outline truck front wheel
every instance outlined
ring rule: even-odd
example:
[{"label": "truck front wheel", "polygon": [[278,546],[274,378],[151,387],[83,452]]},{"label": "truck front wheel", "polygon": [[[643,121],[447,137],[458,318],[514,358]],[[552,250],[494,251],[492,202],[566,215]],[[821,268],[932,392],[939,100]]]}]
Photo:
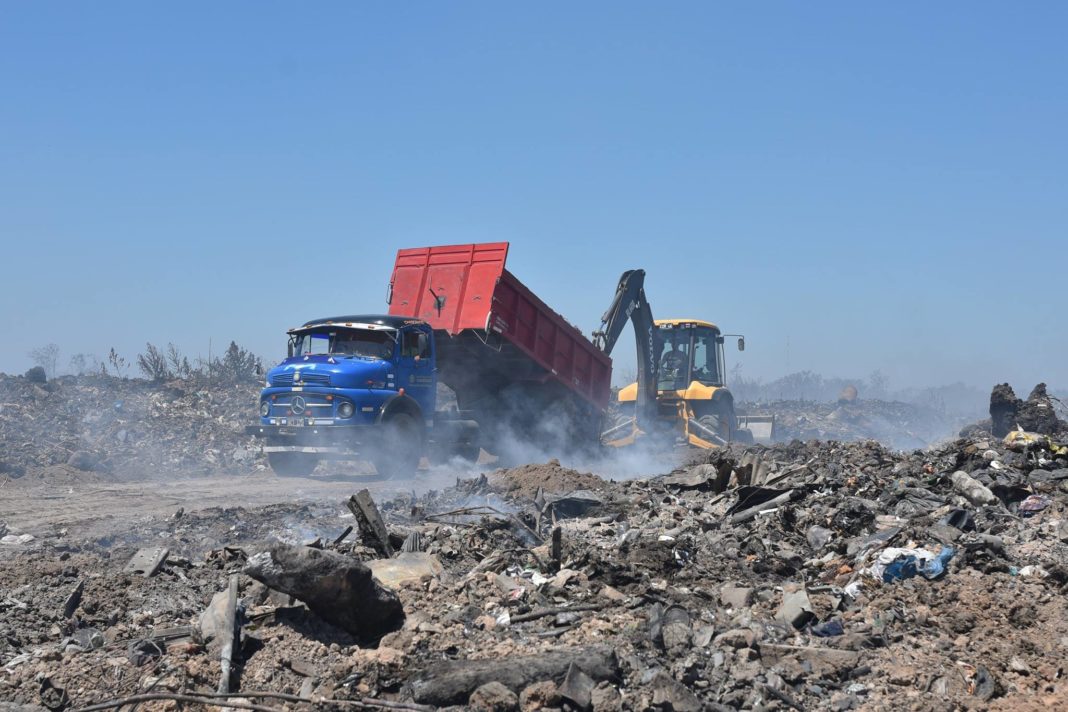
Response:
[{"label": "truck front wheel", "polygon": [[372,460],[379,475],[386,478],[413,474],[417,468],[423,453],[423,438],[418,422],[408,413],[397,413],[387,418],[382,426],[382,436]]},{"label": "truck front wheel", "polygon": [[280,477],[302,477],[310,475],[317,466],[319,459],[314,454],[298,452],[268,452],[267,456],[270,467]]}]

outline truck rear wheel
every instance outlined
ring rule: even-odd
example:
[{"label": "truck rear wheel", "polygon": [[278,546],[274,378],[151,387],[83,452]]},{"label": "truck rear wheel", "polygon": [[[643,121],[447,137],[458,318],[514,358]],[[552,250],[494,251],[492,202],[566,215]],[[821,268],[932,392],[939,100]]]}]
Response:
[{"label": "truck rear wheel", "polygon": [[302,477],[310,475],[315,469],[319,460],[314,454],[299,452],[268,452],[267,456],[270,467],[279,477]]},{"label": "truck rear wheel", "polygon": [[382,437],[371,460],[379,475],[386,478],[413,474],[418,467],[423,451],[423,437],[417,422],[412,416],[406,413],[396,413],[388,418],[383,424]]}]

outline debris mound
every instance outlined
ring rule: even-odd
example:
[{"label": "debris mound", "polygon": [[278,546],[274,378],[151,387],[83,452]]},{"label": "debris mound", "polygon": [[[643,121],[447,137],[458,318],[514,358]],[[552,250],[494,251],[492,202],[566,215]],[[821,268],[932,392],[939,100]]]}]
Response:
[{"label": "debris mound", "polygon": [[815,439],[847,442],[863,440],[876,440],[895,449],[910,449],[926,447],[948,439],[959,430],[964,422],[931,408],[910,403],[857,398],[855,390],[846,389],[837,402],[825,402],[782,400],[765,403],[744,403],[739,405],[739,411],[775,415],[775,442],[788,442],[795,439],[805,441]]},{"label": "debris mound", "polygon": [[961,437],[981,436],[985,433],[997,438],[1003,438],[1011,432],[1017,430],[1047,435],[1056,435],[1068,432],[1068,423],[1058,417],[1056,400],[1048,394],[1046,384],[1041,382],[1034,387],[1026,400],[1019,399],[1009,383],[997,384],[992,390],[989,409],[990,418],[965,427],[961,431]]},{"label": "debris mound", "polygon": [[214,384],[191,379],[161,382],[105,376],[62,376],[42,384],[26,377],[0,375],[0,473],[14,479],[64,465],[71,470],[43,472],[44,481],[84,474],[83,481],[142,479],[175,474],[193,475],[223,472],[244,472],[263,464],[261,451],[244,432],[244,426],[255,421],[259,387],[258,383]]},{"label": "debris mound", "polygon": [[495,492],[511,495],[524,500],[533,500],[539,489],[549,493],[564,493],[578,490],[597,489],[606,483],[595,474],[581,472],[562,466],[558,459],[553,459],[544,464],[529,464],[509,469],[500,469],[488,474],[490,486]]}]

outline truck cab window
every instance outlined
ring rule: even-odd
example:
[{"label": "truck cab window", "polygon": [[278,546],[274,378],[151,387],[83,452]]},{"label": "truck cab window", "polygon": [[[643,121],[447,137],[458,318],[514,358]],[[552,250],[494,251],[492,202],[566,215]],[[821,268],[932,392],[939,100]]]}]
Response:
[{"label": "truck cab window", "polygon": [[413,330],[405,333],[403,337],[403,344],[402,353],[403,357],[424,359],[430,356],[429,340],[426,333],[418,330]]}]

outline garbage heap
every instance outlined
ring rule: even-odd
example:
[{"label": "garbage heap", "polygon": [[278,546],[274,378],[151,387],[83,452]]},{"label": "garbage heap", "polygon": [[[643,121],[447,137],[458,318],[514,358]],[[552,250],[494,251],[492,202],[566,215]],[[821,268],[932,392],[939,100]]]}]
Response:
[{"label": "garbage heap", "polygon": [[249,469],[262,456],[242,429],[256,419],[257,383],[225,384],[182,379],[163,383],[106,376],[64,376],[43,384],[24,377],[0,375],[0,476],[73,480],[148,478],[156,475],[191,474]]},{"label": "garbage heap", "polygon": [[959,434],[963,437],[979,437],[987,435],[1002,438],[1015,430],[1038,433],[1043,435],[1062,436],[1068,435],[1068,424],[1058,416],[1068,411],[1063,403],[1048,395],[1046,383],[1039,383],[1034,387],[1026,400],[1019,399],[1009,384],[1005,383],[994,386],[991,394],[989,411],[990,418],[965,427]]},{"label": "garbage heap", "polygon": [[[271,524],[314,514],[299,506],[193,513],[151,523],[146,550],[81,548],[44,543],[0,568],[0,698],[56,710],[105,702],[255,704],[258,709],[443,708],[484,710],[969,709],[1065,708],[1068,702],[1063,663],[1068,642],[1068,445],[1049,435],[1014,430],[1002,438],[962,439],[932,450],[900,453],[873,442],[812,442],[707,452],[683,468],[650,480],[610,482],[552,463],[488,472],[435,492],[374,498],[366,490],[309,521],[325,531],[310,542],[265,541]],[[205,554],[194,554],[205,530],[231,532],[232,539]],[[219,516],[246,523],[229,529],[212,523]]]},{"label": "garbage heap", "polygon": [[873,439],[898,449],[923,448],[951,438],[963,425],[963,421],[931,408],[911,403],[873,399],[843,399],[833,402],[783,400],[766,403],[744,403],[739,405],[739,411],[775,415],[775,441],[780,442],[817,439],[825,440],[852,441]]}]

